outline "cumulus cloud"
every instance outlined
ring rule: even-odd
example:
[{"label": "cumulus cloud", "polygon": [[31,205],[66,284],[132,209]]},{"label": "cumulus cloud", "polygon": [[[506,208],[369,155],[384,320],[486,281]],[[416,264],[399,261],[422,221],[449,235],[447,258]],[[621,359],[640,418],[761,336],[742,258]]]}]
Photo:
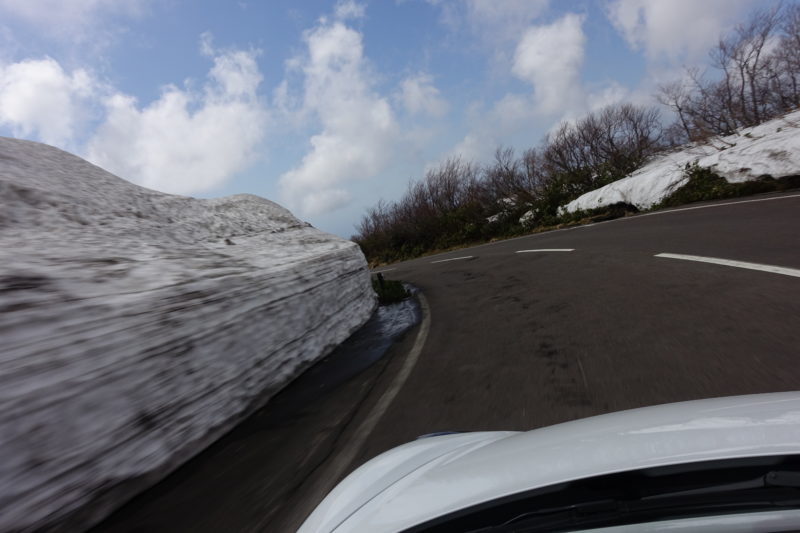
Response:
[{"label": "cumulus cloud", "polygon": [[466,14],[469,24],[486,38],[494,40],[516,39],[525,29],[529,25],[546,10],[549,4],[549,0],[467,0],[465,4]]},{"label": "cumulus cloud", "polygon": [[436,117],[442,117],[448,110],[448,103],[440,96],[440,92],[434,85],[432,76],[425,73],[419,73],[404,79],[401,83],[399,98],[408,112],[415,114],[423,113]]},{"label": "cumulus cloud", "polygon": [[484,130],[479,132],[470,132],[458,143],[452,149],[441,156],[434,162],[428,163],[426,170],[434,168],[445,161],[451,158],[459,158],[467,162],[485,161],[490,157],[497,144],[492,144],[494,139],[490,132]]},{"label": "cumulus cloud", "polygon": [[597,90],[588,94],[586,98],[587,107],[589,111],[595,111],[610,105],[617,104],[626,101],[630,102],[632,98],[638,103],[647,104],[647,101],[638,102],[642,99],[642,94],[634,94],[627,88],[615,81],[613,81],[603,87],[598,88]]},{"label": "cumulus cloud", "polygon": [[747,10],[755,5],[758,0],[669,0],[613,0],[607,4],[607,16],[632,49],[643,51],[650,60],[664,60],[674,63],[685,61],[693,61],[704,58],[709,48],[716,43],[720,35],[738,21]]},{"label": "cumulus cloud", "polygon": [[365,7],[364,5],[353,0],[340,0],[336,5],[334,11],[336,18],[340,20],[344,20],[354,18],[363,18],[365,15]]},{"label": "cumulus cloud", "polygon": [[580,75],[584,60],[585,38],[582,27],[584,20],[582,16],[575,14],[568,14],[550,24],[530,26],[519,39],[511,69],[518,78],[531,84],[533,92],[526,94],[508,93],[485,108],[477,105],[472,111],[470,131],[447,155],[482,161],[489,159],[497,146],[514,143],[519,133],[544,126],[577,119],[586,113],[631,98],[633,93],[615,81],[587,86],[582,83]]},{"label": "cumulus cloud", "polygon": [[262,77],[256,61],[257,51],[230,50],[214,51],[207,36],[203,38],[202,51],[213,59],[213,64],[203,89],[197,92],[171,85],[166,87],[159,99],[143,107],[139,106],[135,98],[121,93],[114,94],[105,100],[106,117],[88,145],[88,158],[94,163],[138,184],[165,192],[187,194],[205,191],[221,185],[237,172],[242,170],[252,161],[256,147],[265,134],[267,115],[256,93]]},{"label": "cumulus cloud", "polygon": [[582,93],[580,73],[584,58],[584,48],[586,39],[582,28],[583,16],[570,13],[551,24],[530,27],[523,35],[516,48],[512,68],[512,72],[518,77],[532,84],[536,106],[541,113],[550,114],[561,112],[579,105]]},{"label": "cumulus cloud", "polygon": [[493,48],[499,48],[516,40],[525,29],[549,7],[549,0],[468,0],[453,2],[448,2],[437,0],[427,2],[440,9],[442,23],[452,31],[467,30],[479,38],[483,44]]},{"label": "cumulus cloud", "polygon": [[0,12],[46,31],[51,36],[79,38],[87,29],[99,30],[102,25],[101,18],[110,16],[123,17],[138,17],[146,12],[151,0],[0,0]]},{"label": "cumulus cloud", "polygon": [[0,124],[9,126],[16,137],[35,138],[51,144],[66,148],[73,142],[77,129],[86,118],[90,100],[96,93],[98,85],[88,71],[82,69],[66,72],[59,63],[51,58],[25,60],[0,67]]},{"label": "cumulus cloud", "polygon": [[284,200],[291,208],[312,216],[332,211],[347,204],[352,199],[346,185],[351,181],[365,179],[379,173],[388,163],[397,139],[396,121],[388,101],[374,92],[373,83],[364,54],[361,34],[338,20],[332,22],[322,18],[318,25],[304,35],[308,54],[289,62],[290,68],[300,69],[303,79],[303,98],[298,114],[317,117],[322,130],[310,138],[310,150],[298,165],[280,177],[281,192]]},{"label": "cumulus cloud", "polygon": [[468,106],[467,114],[468,130],[462,139],[428,166],[434,166],[449,158],[459,157],[466,161],[485,162],[490,159],[498,146],[509,144],[509,140],[516,133],[534,124],[537,117],[531,96],[511,93],[502,97],[487,108],[483,102],[475,101]]}]

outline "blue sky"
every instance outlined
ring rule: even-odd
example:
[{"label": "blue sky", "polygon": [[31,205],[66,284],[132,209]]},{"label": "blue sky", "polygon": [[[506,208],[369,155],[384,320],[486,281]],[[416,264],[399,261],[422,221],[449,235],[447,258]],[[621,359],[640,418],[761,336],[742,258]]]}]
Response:
[{"label": "blue sky", "polygon": [[679,77],[685,66],[705,65],[709,48],[753,9],[770,3],[757,0],[388,0],[358,1],[86,0],[0,0],[0,134],[45,142],[69,150],[133,182],[166,192],[207,198],[249,192],[277,201],[323,230],[349,237],[364,210],[381,199],[395,200],[432,165],[454,154],[484,164],[500,144],[522,150],[535,145],[557,124],[619,100],[651,105],[657,84]]}]

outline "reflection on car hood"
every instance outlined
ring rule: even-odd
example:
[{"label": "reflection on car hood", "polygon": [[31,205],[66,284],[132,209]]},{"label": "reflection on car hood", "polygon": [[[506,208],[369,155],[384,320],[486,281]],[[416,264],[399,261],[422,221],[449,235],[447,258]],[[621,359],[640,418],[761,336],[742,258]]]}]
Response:
[{"label": "reflection on car hood", "polygon": [[721,398],[669,404],[607,414],[522,433],[510,432],[467,433],[422,439],[391,450],[363,465],[335,488],[306,521],[300,532],[380,532],[399,531],[445,514],[504,496],[577,479],[644,468],[719,459],[790,454],[800,454],[800,392],[793,392]]}]

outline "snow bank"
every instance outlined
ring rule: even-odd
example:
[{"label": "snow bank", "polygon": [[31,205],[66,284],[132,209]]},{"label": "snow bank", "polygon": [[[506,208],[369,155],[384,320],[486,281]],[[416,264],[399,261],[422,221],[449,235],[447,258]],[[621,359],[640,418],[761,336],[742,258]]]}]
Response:
[{"label": "snow bank", "polygon": [[800,174],[800,111],[752,128],[748,128],[728,137],[716,138],[706,145],[695,145],[660,156],[629,176],[583,195],[562,207],[567,211],[586,210],[622,202],[633,204],[640,208],[649,208],[686,182],[684,171],[687,164],[697,163],[700,167],[711,168],[730,183],[748,181],[767,174],[775,178]]},{"label": "snow bank", "polygon": [[365,322],[376,306],[365,259],[355,244],[318,231],[271,201],[247,194],[208,201],[163,194],[135,186],[75,156],[39,143],[0,138],[0,497],[0,531],[48,528],[71,530],[84,528],[212,442],[315,360],[323,356]]}]

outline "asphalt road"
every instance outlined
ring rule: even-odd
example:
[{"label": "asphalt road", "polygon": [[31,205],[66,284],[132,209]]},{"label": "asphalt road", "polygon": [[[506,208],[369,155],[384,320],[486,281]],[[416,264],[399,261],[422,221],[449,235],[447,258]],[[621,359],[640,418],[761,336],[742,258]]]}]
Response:
[{"label": "asphalt road", "polygon": [[[719,396],[800,389],[800,277],[732,266],[660,257],[665,252],[800,269],[800,195],[784,194],[769,200],[764,197],[634,217],[514,239],[406,262],[379,269],[388,278],[411,282],[422,290],[429,305],[426,339],[412,366],[407,358],[421,328],[412,331],[380,364],[346,384],[314,407],[302,406],[289,424],[285,415],[270,423],[269,412],[240,430],[100,526],[97,531],[198,531],[202,530],[291,531],[338,479],[370,457],[426,433],[445,430],[526,430],[597,414],[655,404]],[[573,251],[517,252],[568,248]],[[392,389],[391,402],[380,400]],[[278,486],[290,487],[277,497]]]},{"label": "asphalt road", "polygon": [[[763,202],[764,197],[633,217],[499,242],[375,269],[385,276],[415,283],[427,297],[431,308],[430,334],[414,371],[366,443],[362,459],[425,433],[446,430],[526,430],[602,413],[668,402],[729,395],[800,389],[800,277],[700,262],[654,257],[659,253],[688,254],[800,269],[800,194],[785,194]],[[516,252],[533,249],[573,249],[569,252]]]}]

